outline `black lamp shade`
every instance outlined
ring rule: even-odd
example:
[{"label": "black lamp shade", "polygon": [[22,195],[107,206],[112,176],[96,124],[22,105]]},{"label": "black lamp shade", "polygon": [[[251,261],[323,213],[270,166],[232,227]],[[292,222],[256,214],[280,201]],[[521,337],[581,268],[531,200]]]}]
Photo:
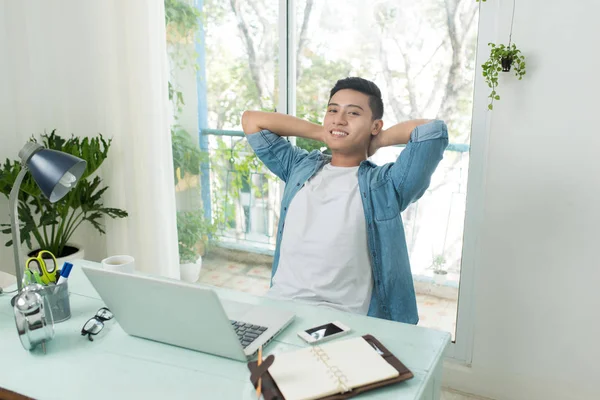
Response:
[{"label": "black lamp shade", "polygon": [[86,162],[79,158],[69,154],[58,151],[47,149],[41,149],[33,154],[27,162],[27,167],[43,194],[53,203],[59,200],[67,194],[76,184],[84,172],[86,167]]}]

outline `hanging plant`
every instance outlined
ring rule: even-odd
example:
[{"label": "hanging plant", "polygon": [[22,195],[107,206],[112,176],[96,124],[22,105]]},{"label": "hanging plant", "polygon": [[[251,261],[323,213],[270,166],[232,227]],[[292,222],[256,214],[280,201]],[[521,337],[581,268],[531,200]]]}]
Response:
[{"label": "hanging plant", "polygon": [[165,18],[167,34],[167,41],[172,44],[179,43],[189,44],[194,43],[194,36],[198,29],[201,16],[200,12],[192,5],[186,1],[178,0],[164,0],[165,12]]},{"label": "hanging plant", "polygon": [[489,97],[490,102],[488,106],[489,111],[493,109],[493,104],[495,100],[500,100],[500,96],[497,94],[498,78],[499,72],[510,72],[513,66],[515,74],[520,81],[526,73],[526,66],[525,59],[521,52],[514,43],[507,46],[502,44],[498,45],[490,42],[491,50],[488,60],[482,66],[483,72],[486,82],[491,89]]},{"label": "hanging plant", "polygon": [[[489,43],[491,47],[490,55],[487,61],[482,65],[483,71],[483,75],[491,91],[489,96],[490,100],[488,107],[489,110],[493,110],[493,104],[495,100],[500,100],[500,96],[498,95],[496,90],[498,85],[498,72],[510,72],[513,67],[515,74],[520,81],[526,73],[526,67],[525,58],[520,51],[512,41],[512,36],[515,12],[516,0],[513,0],[513,5],[511,23],[508,45]],[[481,0],[484,2],[487,0]]]}]

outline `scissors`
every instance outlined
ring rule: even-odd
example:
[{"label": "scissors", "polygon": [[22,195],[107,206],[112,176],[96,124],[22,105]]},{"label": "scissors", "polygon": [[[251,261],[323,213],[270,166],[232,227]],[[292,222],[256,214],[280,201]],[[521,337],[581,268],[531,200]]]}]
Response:
[{"label": "scissors", "polygon": [[31,257],[26,261],[25,274],[26,279],[30,282],[34,282],[46,285],[50,283],[56,283],[57,267],[57,261],[54,255],[49,251],[43,250],[38,253],[36,257]]}]

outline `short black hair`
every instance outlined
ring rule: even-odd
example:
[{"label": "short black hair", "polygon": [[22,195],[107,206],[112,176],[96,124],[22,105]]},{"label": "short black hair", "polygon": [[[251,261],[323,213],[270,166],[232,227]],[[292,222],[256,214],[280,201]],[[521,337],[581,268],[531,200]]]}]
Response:
[{"label": "short black hair", "polygon": [[373,119],[382,119],[384,108],[380,90],[374,82],[358,77],[348,77],[343,79],[338,80],[330,92],[330,96],[329,100],[339,91],[345,89],[351,89],[365,94],[369,96],[369,105],[373,115]]}]

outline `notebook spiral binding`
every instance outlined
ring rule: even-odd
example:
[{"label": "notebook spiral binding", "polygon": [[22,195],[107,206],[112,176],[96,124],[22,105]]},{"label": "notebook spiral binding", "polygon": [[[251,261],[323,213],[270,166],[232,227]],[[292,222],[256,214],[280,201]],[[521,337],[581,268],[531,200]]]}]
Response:
[{"label": "notebook spiral binding", "polygon": [[328,355],[322,348],[318,346],[311,347],[311,353],[320,361],[327,367],[328,371],[327,373],[330,378],[337,383],[340,393],[345,393],[351,390],[347,385],[347,378],[338,367],[332,364]]}]

